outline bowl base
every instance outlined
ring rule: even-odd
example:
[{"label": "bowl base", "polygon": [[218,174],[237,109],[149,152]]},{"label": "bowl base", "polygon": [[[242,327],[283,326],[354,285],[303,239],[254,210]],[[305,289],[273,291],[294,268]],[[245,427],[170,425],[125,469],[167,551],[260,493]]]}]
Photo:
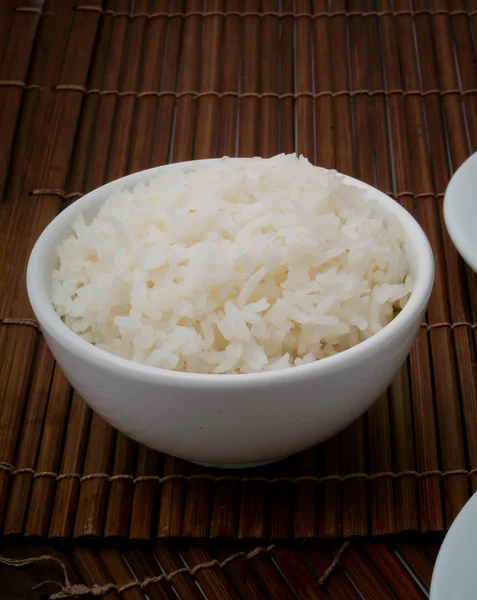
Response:
[{"label": "bowl base", "polygon": [[231,464],[225,463],[205,463],[193,461],[189,461],[195,464],[209,468],[224,469],[244,469],[255,468],[275,463],[285,459],[286,456],[262,462],[248,463],[235,463]]}]

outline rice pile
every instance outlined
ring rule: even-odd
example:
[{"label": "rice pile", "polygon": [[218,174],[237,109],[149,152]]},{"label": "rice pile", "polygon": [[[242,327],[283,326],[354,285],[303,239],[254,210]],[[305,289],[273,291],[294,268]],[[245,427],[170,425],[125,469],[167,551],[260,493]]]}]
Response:
[{"label": "rice pile", "polygon": [[227,158],[189,172],[165,170],[152,180],[138,184],[134,189],[115,192],[101,207],[96,217],[88,225],[80,215],[73,224],[73,233],[58,246],[59,267],[53,273],[52,300],[55,309],[71,329],[92,344],[116,355],[155,367],[201,373],[247,373],[298,366],[346,350],[381,330],[405,304],[413,287],[403,246],[404,234],[400,222],[393,216],[383,215],[364,190],[344,183],[344,178],[337,173],[312,166],[304,157],[282,155],[269,159],[253,159],[237,162]]}]

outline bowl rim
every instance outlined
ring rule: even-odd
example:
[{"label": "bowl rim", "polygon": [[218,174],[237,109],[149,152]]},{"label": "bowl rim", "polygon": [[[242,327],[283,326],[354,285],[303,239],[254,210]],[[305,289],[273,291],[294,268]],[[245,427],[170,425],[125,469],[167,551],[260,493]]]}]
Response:
[{"label": "bowl rim", "polygon": [[[386,339],[392,337],[426,307],[434,282],[434,259],[430,244],[424,232],[412,215],[397,202],[379,190],[361,181],[346,175],[344,182],[368,190],[373,198],[384,211],[395,215],[403,225],[406,232],[418,250],[417,264],[418,276],[414,281],[414,288],[406,305],[390,323],[366,340],[340,353],[305,364],[286,369],[240,374],[208,374],[169,370],[134,362],[103,350],[84,340],[67,326],[54,310],[42,276],[45,261],[51,250],[50,238],[67,228],[78,213],[87,209],[95,200],[100,204],[116,189],[129,189],[138,182],[147,180],[163,169],[190,169],[199,164],[210,164],[220,159],[210,159],[187,161],[160,166],[134,173],[110,182],[86,194],[57,215],[41,233],[31,252],[27,267],[27,289],[30,302],[41,328],[62,345],[87,362],[101,363],[113,370],[126,370],[133,377],[145,378],[153,382],[168,380],[172,383],[179,380],[183,383],[220,385],[225,384],[262,384],[284,382],[305,376],[315,376],[344,368],[359,357],[372,356]],[[250,158],[229,158],[233,161],[253,160]],[[104,199],[98,201],[98,195]]]},{"label": "bowl rim", "polygon": [[444,222],[450,237],[459,254],[472,269],[477,273],[477,260],[476,255],[469,251],[469,245],[466,240],[459,225],[456,217],[456,213],[453,209],[457,195],[453,190],[459,183],[461,178],[466,174],[468,170],[477,170],[477,151],[468,157],[458,168],[454,173],[447,187],[444,197],[443,208]]},{"label": "bowl rim", "polygon": [[[467,591],[471,592],[467,576],[471,571],[462,568],[462,557],[474,554],[477,547],[477,543],[472,531],[477,513],[477,491],[466,502],[451,525],[445,536],[439,551],[434,567],[431,582],[429,600],[444,600],[451,597],[446,592],[466,592],[465,596],[468,600]],[[455,589],[455,582],[459,582],[459,589]],[[474,598],[475,587],[472,587],[472,598]],[[446,588],[441,595],[442,587]],[[450,572],[450,577],[446,574]],[[449,587],[454,588],[449,591]]]}]

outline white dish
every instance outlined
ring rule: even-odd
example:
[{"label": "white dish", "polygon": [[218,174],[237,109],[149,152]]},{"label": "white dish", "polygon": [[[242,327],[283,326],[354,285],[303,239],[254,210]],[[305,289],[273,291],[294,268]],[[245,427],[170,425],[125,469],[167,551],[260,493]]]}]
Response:
[{"label": "white dish", "polygon": [[171,165],[137,173],[110,183],[86,195],[57,216],[41,235],[33,250],[28,264],[27,283],[29,298],[50,349],[72,385],[105,420],[130,437],[157,450],[198,463],[226,467],[250,466],[273,461],[315,445],[343,429],[368,409],[392,381],[408,353],[421,324],[433,284],[434,266],[431,248],[423,231],[410,214],[391,198],[364,183],[348,178],[349,182],[366,189],[384,211],[394,214],[402,222],[405,232],[405,248],[414,282],[412,295],[403,310],[382,330],[367,340],[344,352],[315,362],[289,369],[242,375],[209,375],[169,371],[140,364],[110,354],[88,343],[68,328],[54,311],[50,298],[51,276],[55,263],[55,249],[60,241],[71,232],[70,224],[80,211],[91,218],[114,189],[131,188],[139,182],[154,176],[158,169],[192,169],[193,162]]},{"label": "white dish", "polygon": [[459,253],[472,269],[477,272],[477,152],[466,160],[454,174],[445,193],[444,206],[444,219],[449,234]]},{"label": "white dish", "polygon": [[430,595],[430,600],[475,600],[477,596],[477,494],[474,494],[460,513],[452,525],[443,543],[436,562],[432,579]]}]

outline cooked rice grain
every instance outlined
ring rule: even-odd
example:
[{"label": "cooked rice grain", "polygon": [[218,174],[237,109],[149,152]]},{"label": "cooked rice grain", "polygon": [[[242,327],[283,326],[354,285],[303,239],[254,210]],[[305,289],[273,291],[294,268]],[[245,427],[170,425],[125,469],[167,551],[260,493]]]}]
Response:
[{"label": "cooked rice grain", "polygon": [[286,368],[307,363],[347,350],[382,329],[405,304],[413,288],[403,247],[404,237],[403,227],[393,215],[384,215],[365,190],[345,183],[343,175],[312,166],[305,158],[281,154],[273,158],[236,161],[229,158],[183,171],[162,170],[153,179],[137,184],[134,189],[115,192],[104,203],[91,223],[85,223],[81,213],[72,225],[73,233],[58,246],[59,267],[53,272],[52,301],[56,311],[73,331],[92,344],[116,355],[155,367],[200,373],[247,373]]}]

